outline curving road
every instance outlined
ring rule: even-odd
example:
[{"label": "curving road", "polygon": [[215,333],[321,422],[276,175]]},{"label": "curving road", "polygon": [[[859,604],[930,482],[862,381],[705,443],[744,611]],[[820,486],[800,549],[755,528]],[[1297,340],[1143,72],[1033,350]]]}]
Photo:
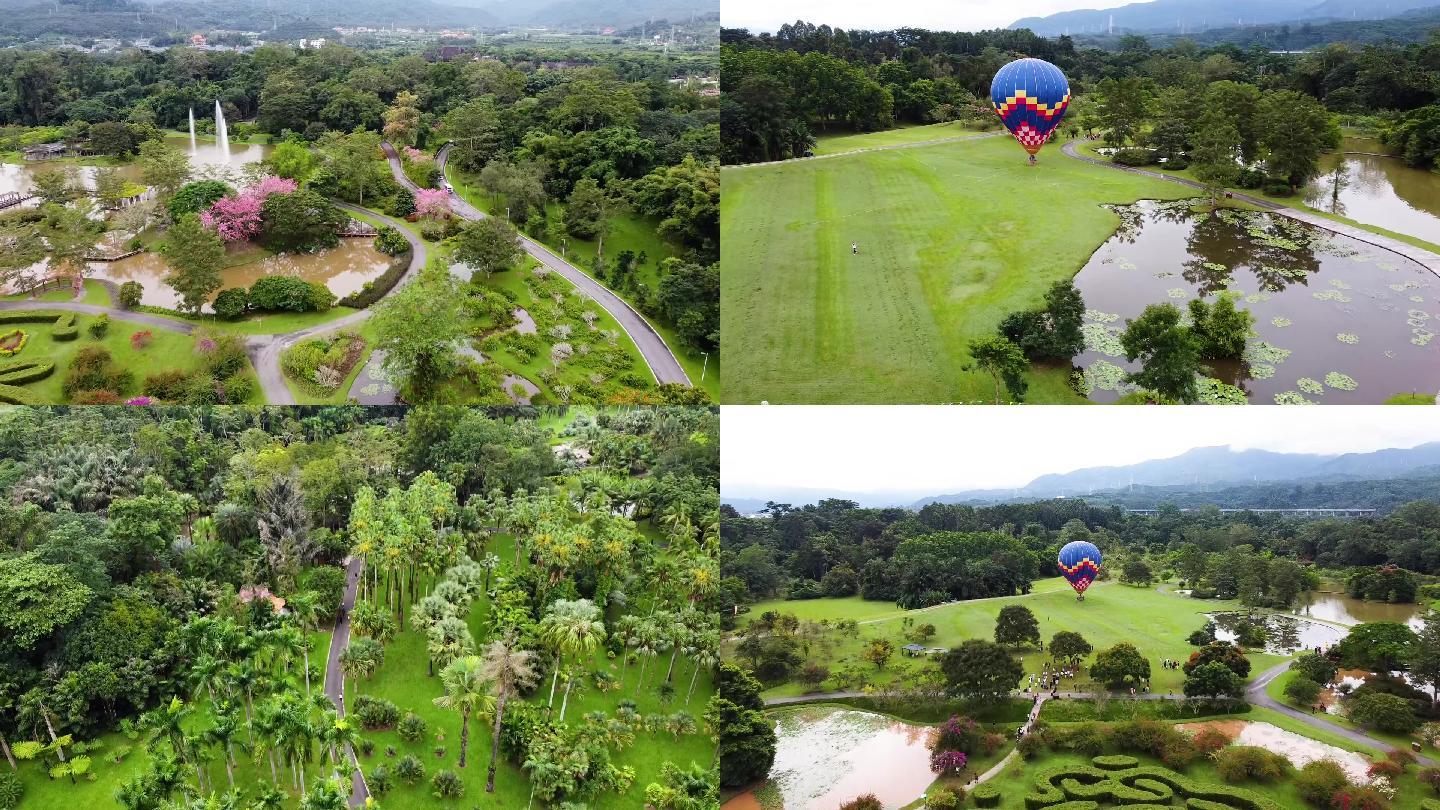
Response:
[{"label": "curving road", "polygon": [[[350,616],[354,607],[360,578],[363,568],[363,558],[352,557],[347,560],[346,573],[346,586],[341,611],[336,621],[332,634],[324,680],[324,693],[335,706],[339,716],[344,717],[346,713],[343,699],[344,679],[339,663],[340,656],[348,646],[350,631]],[[352,749],[347,744],[346,755],[354,766],[351,777],[352,789],[349,803],[351,807],[363,807],[369,794],[360,765]]]},{"label": "curving road", "polygon": [[[648,367],[659,384],[674,383],[690,386],[691,382],[670,347],[649,322],[627,302],[586,273],[555,254],[546,247],[521,233],[519,240],[523,249],[540,263],[568,280],[592,299],[616,321],[636,345]],[[413,192],[419,188],[404,174],[400,158],[393,145],[386,141],[381,144],[394,176],[401,185]],[[488,216],[451,190],[452,209],[463,218],[477,220]],[[436,160],[443,177],[452,144],[447,143],[436,153]]]}]

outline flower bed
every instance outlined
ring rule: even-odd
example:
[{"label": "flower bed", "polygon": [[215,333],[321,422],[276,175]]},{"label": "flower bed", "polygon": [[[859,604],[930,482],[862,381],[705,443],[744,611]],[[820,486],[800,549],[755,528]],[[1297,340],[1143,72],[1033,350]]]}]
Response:
[{"label": "flower bed", "polygon": [[12,356],[20,352],[24,347],[28,339],[28,334],[22,330],[15,329],[10,332],[0,335],[0,356]]}]

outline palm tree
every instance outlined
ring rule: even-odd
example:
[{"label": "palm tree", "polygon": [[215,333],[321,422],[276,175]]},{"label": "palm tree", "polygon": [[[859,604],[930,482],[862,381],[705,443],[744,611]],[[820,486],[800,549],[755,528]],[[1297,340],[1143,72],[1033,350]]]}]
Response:
[{"label": "palm tree", "polygon": [[342,780],[336,779],[322,779],[315,782],[310,791],[303,796],[300,805],[300,810],[346,810],[348,802],[348,792],[344,789]]},{"label": "palm tree", "polygon": [[550,611],[541,621],[539,627],[541,638],[555,653],[554,673],[548,703],[552,707],[561,665],[565,657],[593,652],[604,632],[599,609],[589,599],[558,600],[550,606]]},{"label": "palm tree", "polygon": [[358,744],[360,737],[358,730],[347,718],[341,717],[332,709],[327,711],[321,725],[321,738],[328,747],[331,762],[338,766],[341,758],[341,752],[348,751],[351,746]]},{"label": "palm tree", "polygon": [[248,661],[241,661],[230,664],[226,672],[226,678],[230,685],[243,694],[245,703],[247,739],[250,745],[254,746],[253,725],[254,721],[253,712],[253,689],[258,680],[258,673],[254,666]]},{"label": "palm tree", "polygon": [[289,664],[297,652],[302,655],[304,663],[304,676],[307,698],[312,694],[311,690],[308,658],[308,654],[311,644],[308,636],[293,627],[283,627],[274,632],[272,638],[279,653],[284,657],[285,663],[284,671],[289,672]]},{"label": "palm tree", "polygon": [[657,657],[662,649],[664,641],[664,631],[654,620],[647,620],[641,622],[637,628],[634,642],[637,654],[641,656],[641,668],[637,683],[637,693],[645,685],[645,673],[649,658]]},{"label": "palm tree", "polygon": [[519,648],[513,633],[488,644],[483,655],[483,673],[485,680],[491,683],[496,701],[492,719],[492,745],[487,775],[486,792],[493,793],[498,752],[506,702],[523,690],[533,687],[537,678],[534,663],[535,653]]},{"label": "palm tree", "polygon": [[205,690],[212,703],[215,701],[214,686],[220,679],[223,666],[223,662],[211,655],[205,654],[196,658],[189,671],[187,679],[190,685],[192,700],[196,698],[198,693],[201,689]]},{"label": "palm tree", "polygon": [[445,694],[432,700],[437,707],[458,711],[462,719],[461,744],[458,767],[465,768],[468,745],[468,722],[471,714],[484,709],[486,702],[495,703],[495,698],[488,693],[489,684],[485,678],[484,663],[480,657],[471,655],[454,659],[440,672]]},{"label": "palm tree", "polygon": [[442,669],[451,662],[463,656],[472,654],[474,650],[474,640],[465,621],[457,617],[450,616],[440,620],[429,630],[427,642],[427,653],[431,662],[430,674],[434,675],[434,665],[439,665]]},{"label": "palm tree", "polygon": [[235,790],[234,775],[234,759],[233,748],[238,746],[243,750],[247,750],[249,746],[245,743],[237,740],[239,729],[238,719],[232,711],[225,711],[216,715],[214,724],[204,735],[206,740],[223,751],[229,786],[231,790]]},{"label": "palm tree", "polygon": [[252,722],[253,730],[259,734],[259,742],[254,745],[256,753],[263,751],[267,757],[272,775],[272,783],[278,788],[278,769],[276,759],[277,751],[283,750],[280,740],[280,714],[278,704],[273,700],[263,704]]},{"label": "palm tree", "polygon": [[689,653],[695,663],[695,667],[687,694],[687,706],[691,701],[698,674],[702,669],[710,669],[718,665],[719,630],[712,627],[698,632],[692,638],[692,643]]},{"label": "palm tree", "polygon": [[488,552],[476,562],[484,572],[484,589],[488,593],[490,580],[492,574],[500,564],[500,558],[496,555]]}]

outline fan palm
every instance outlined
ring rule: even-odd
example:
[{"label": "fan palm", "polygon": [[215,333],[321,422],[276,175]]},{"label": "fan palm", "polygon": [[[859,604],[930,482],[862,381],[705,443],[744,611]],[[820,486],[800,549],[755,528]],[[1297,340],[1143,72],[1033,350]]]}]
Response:
[{"label": "fan palm", "polygon": [[495,698],[489,694],[489,683],[486,679],[484,663],[480,657],[470,655],[454,659],[440,672],[445,694],[432,700],[436,706],[457,711],[462,718],[461,743],[458,767],[465,768],[468,745],[468,722],[472,713],[486,710],[486,703],[495,703]]},{"label": "fan palm", "polygon": [[520,692],[534,686],[537,676],[534,664],[535,653],[520,648],[513,634],[489,643],[482,657],[482,671],[485,678],[491,684],[496,701],[492,719],[492,744],[487,775],[486,791],[493,793],[496,770],[497,755],[500,747],[500,733],[502,728],[506,703]]}]

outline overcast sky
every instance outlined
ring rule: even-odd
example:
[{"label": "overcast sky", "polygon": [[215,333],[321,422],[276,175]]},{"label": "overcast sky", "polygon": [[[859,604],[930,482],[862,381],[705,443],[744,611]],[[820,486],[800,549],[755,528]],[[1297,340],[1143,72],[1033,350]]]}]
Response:
[{"label": "overcast sky", "polygon": [[734,28],[749,28],[753,32],[774,31],[782,24],[799,20],[848,29],[886,30],[904,27],[921,27],[933,30],[972,31],[1004,27],[1021,18],[1078,9],[1114,8],[1136,0],[894,0],[887,2],[872,0],[723,0],[721,7],[722,26]]},{"label": "overcast sky", "polygon": [[935,494],[960,490],[1022,486],[1040,475],[1175,456],[1195,447],[1224,446],[1304,453],[1340,453],[1413,446],[1440,439],[1440,424],[1435,408],[1382,406],[1257,407],[897,406],[727,406],[722,409],[722,493],[732,497],[762,496],[771,487],[813,488],[861,493]]}]

